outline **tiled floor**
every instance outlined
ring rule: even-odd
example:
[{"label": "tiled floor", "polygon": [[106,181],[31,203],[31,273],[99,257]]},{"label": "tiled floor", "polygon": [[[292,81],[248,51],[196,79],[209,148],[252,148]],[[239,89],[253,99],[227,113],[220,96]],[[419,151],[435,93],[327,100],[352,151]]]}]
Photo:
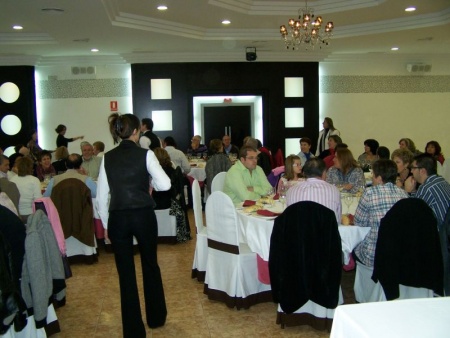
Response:
[{"label": "tiled floor", "polygon": [[[164,327],[156,329],[147,329],[147,337],[281,337],[285,336],[306,337],[329,337],[328,333],[315,330],[309,327],[294,327],[282,329],[275,323],[277,306],[273,303],[266,303],[251,307],[249,310],[228,309],[223,303],[209,301],[203,293],[203,285],[190,278],[195,242],[195,238],[187,243],[172,245],[158,245],[158,259],[162,274],[168,311],[167,321]],[[72,338],[103,337],[122,337],[118,277],[113,256],[101,250],[98,263],[91,265],[72,265],[73,277],[67,280],[67,304],[57,311],[62,333],[52,336],[56,338],[68,337]],[[139,281],[142,282],[139,254],[135,258]],[[354,296],[345,288],[343,279],[344,298],[348,299]],[[141,309],[144,310],[142,287],[140,283]],[[350,286],[353,276],[345,275],[346,283]],[[196,228],[191,214],[191,229]]]}]

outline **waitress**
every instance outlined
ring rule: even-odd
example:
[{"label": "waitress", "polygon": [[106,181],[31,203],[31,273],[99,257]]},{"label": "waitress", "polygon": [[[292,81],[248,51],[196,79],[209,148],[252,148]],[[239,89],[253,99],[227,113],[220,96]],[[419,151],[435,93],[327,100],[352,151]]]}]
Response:
[{"label": "waitress", "polygon": [[57,148],[63,146],[67,148],[68,148],[68,143],[79,139],[83,139],[85,137],[83,136],[79,136],[72,138],[66,138],[65,135],[67,129],[65,125],[59,124],[55,130],[58,134],[56,141]]},{"label": "waitress", "polygon": [[[115,143],[121,142],[118,146],[105,154],[102,161],[98,180],[97,199],[99,213],[105,229],[105,238],[110,239],[114,252],[116,265],[119,276],[122,315],[123,337],[146,337],[146,331],[141,315],[133,252],[133,235],[138,242],[142,265],[146,320],[147,324],[151,329],[165,325],[167,312],[161,275],[157,260],[157,222],[153,207],[154,203],[149,193],[150,175],[152,176],[152,187],[157,191],[165,191],[171,189],[171,183],[169,178],[161,167],[153,152],[139,147],[137,143],[140,135],[140,121],[135,115],[129,114],[120,115],[114,112],[108,119],[111,134]],[[108,209],[108,196],[110,192],[110,201]]]}]

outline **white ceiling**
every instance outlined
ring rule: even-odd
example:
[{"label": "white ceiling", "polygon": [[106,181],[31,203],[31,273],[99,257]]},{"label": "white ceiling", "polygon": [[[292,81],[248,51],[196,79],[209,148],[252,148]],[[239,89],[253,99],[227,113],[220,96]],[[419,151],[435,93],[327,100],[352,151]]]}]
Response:
[{"label": "white ceiling", "polygon": [[[437,58],[450,61],[450,0],[324,0],[308,1],[308,6],[314,8],[316,16],[321,15],[325,22],[334,21],[334,35],[330,46],[312,51],[294,51],[286,50],[279,34],[279,26],[286,23],[289,18],[296,17],[298,8],[303,7],[305,1],[245,0],[0,0],[0,65],[52,65],[76,63],[103,64],[116,64],[146,62],[176,62],[245,61],[245,47],[256,47],[258,57],[257,61],[318,61],[322,62],[391,59],[412,62],[430,62]],[[56,8],[65,10],[61,13],[44,12],[43,8]],[[169,10],[162,12],[157,10],[156,5],[166,4]],[[418,8],[415,12],[408,13],[403,10],[410,5]],[[16,24],[24,26],[23,31],[16,31],[11,28]],[[227,26],[220,24],[223,19],[231,19],[231,24]],[[99,53],[91,53],[90,48],[99,48]],[[394,52],[389,49],[397,45],[399,50]]]}]

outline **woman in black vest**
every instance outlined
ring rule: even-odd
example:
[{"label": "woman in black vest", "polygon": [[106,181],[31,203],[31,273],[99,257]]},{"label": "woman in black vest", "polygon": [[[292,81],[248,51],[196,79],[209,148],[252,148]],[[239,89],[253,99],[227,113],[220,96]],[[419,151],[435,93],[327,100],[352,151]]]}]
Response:
[{"label": "woman in black vest", "polygon": [[[137,239],[141,256],[147,324],[151,329],[164,325],[167,313],[161,276],[157,260],[157,223],[155,214],[153,209],[154,203],[149,193],[149,175],[151,175],[153,189],[161,191],[169,190],[171,186],[170,180],[161,167],[153,152],[138,146],[140,123],[138,118],[131,114],[120,115],[115,113],[108,118],[111,134],[115,143],[121,142],[118,146],[105,154],[101,164],[98,182],[97,199],[99,213],[103,223],[108,228],[105,232],[105,238],[110,239],[114,253],[119,277],[121,298],[123,337],[146,337],[145,327],[142,321],[133,255],[133,235]],[[108,211],[108,192],[111,196]]]}]

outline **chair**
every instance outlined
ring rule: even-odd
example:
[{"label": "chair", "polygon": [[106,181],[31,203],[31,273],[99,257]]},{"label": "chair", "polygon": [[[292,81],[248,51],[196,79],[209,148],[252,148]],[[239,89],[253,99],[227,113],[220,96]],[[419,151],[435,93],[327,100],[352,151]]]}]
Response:
[{"label": "chair", "polygon": [[381,220],[375,253],[374,268],[368,267],[358,262],[356,272],[354,288],[356,301],[361,302],[367,302],[399,299],[422,298],[433,297],[433,291],[442,295],[443,287],[443,263],[440,243],[436,219],[432,210],[422,199],[408,198],[399,201],[391,208]]},{"label": "chair", "polygon": [[450,296],[450,207],[445,214],[444,222],[440,226],[439,230],[439,234],[441,243],[441,247],[443,259],[444,269],[444,296]]},{"label": "chair", "polygon": [[211,186],[211,193],[215,192],[216,191],[223,191],[223,189],[225,181],[226,176],[226,172],[220,172],[213,178]]},{"label": "chair", "polygon": [[158,227],[158,243],[175,244],[177,241],[177,230],[176,217],[169,214],[170,208],[167,209],[155,210],[155,214],[157,219]]},{"label": "chair", "polygon": [[318,203],[307,201],[302,201],[289,206],[280,216],[275,219],[270,245],[269,262],[269,269],[274,301],[278,303],[277,322],[281,327],[299,325],[309,325],[319,330],[330,330],[335,309],[343,300],[340,284],[342,267],[341,254],[341,241],[335,216],[331,210]]},{"label": "chair", "polygon": [[61,180],[52,190],[51,198],[58,212],[66,241],[67,256],[71,264],[80,262],[90,264],[98,261],[94,228],[94,220],[92,200],[90,190],[85,183],[78,179],[72,178]]},{"label": "chair", "polygon": [[192,278],[196,278],[200,282],[204,282],[205,278],[207,262],[208,247],[207,234],[207,229],[203,223],[203,219],[201,197],[201,192],[198,180],[194,180],[192,185],[193,205],[194,217],[197,231],[196,240],[196,244],[193,263],[191,275]]},{"label": "chair", "polygon": [[208,225],[208,254],[204,290],[209,299],[224,302],[229,308],[246,309],[255,304],[272,300],[270,286],[260,283],[258,278],[256,254],[252,252],[246,244],[239,243],[238,234],[238,224],[236,210],[229,196],[220,191],[215,191],[208,199],[206,206],[206,221]]}]

